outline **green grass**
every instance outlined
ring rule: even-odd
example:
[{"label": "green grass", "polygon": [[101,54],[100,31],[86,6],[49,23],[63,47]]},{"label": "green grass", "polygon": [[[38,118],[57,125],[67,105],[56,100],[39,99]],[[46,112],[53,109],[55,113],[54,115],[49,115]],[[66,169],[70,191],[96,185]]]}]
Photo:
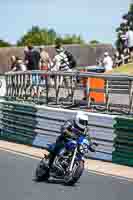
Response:
[{"label": "green grass", "polygon": [[128,64],[118,67],[113,70],[113,73],[117,73],[128,74],[133,74],[133,63],[129,63],[131,64]]}]

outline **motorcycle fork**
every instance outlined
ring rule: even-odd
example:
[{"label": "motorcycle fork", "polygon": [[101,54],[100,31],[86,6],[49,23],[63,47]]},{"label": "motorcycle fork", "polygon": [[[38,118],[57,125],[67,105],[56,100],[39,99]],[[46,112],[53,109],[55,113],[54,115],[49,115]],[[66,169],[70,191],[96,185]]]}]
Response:
[{"label": "motorcycle fork", "polygon": [[77,151],[77,146],[74,151],[74,152],[71,162],[69,169],[70,173],[72,170],[75,159]]}]

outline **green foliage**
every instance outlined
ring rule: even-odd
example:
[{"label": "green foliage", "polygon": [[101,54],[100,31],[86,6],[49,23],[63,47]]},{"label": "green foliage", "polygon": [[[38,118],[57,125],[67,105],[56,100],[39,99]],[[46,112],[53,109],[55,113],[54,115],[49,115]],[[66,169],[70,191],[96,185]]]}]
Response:
[{"label": "green foliage", "polygon": [[129,12],[133,13],[133,1],[131,4],[130,2],[129,11]]},{"label": "green foliage", "polygon": [[30,44],[35,45],[52,45],[56,43],[54,42],[60,41],[60,43],[65,44],[83,44],[84,42],[81,36],[71,35],[73,36],[69,35],[64,36],[64,38],[60,37],[53,29],[46,29],[42,28],[42,29],[37,26],[33,26],[17,43],[18,47],[19,46]]},{"label": "green foliage", "polygon": [[88,43],[91,45],[95,45],[100,44],[100,42],[96,40],[92,40]]},{"label": "green foliage", "polygon": [[62,43],[65,44],[83,44],[84,42],[81,36],[76,36],[74,33],[71,37],[71,35],[65,35],[63,39],[62,37]]},{"label": "green foliage", "polygon": [[2,40],[0,40],[0,41],[0,47],[10,47],[12,45],[7,42]]},{"label": "green foliage", "polygon": [[28,31],[17,43],[18,46],[30,44],[37,45],[45,45],[54,44],[54,42],[57,36],[56,37],[56,32],[52,29],[49,30],[45,29],[41,29],[37,26],[33,26],[31,29],[31,30]]},{"label": "green foliage", "polygon": [[122,16],[123,20],[127,20],[127,23],[124,23],[124,22],[120,24],[120,25],[116,30],[116,31],[118,34],[117,35],[116,48],[118,49],[122,48],[121,47],[120,35],[127,30],[127,26],[128,27],[132,30],[133,30],[133,1],[131,4],[130,2],[129,9],[128,13],[127,13]]}]

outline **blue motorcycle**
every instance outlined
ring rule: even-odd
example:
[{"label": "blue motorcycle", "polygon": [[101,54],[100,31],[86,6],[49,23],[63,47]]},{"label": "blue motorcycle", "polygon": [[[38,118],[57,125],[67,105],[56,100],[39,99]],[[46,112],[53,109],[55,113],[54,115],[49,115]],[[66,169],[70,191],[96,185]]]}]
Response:
[{"label": "blue motorcycle", "polygon": [[95,151],[95,147],[98,145],[96,143],[90,144],[90,142],[88,139],[87,134],[84,134],[79,136],[76,140],[74,139],[68,139],[64,146],[55,157],[52,167],[49,170],[49,156],[50,154],[54,149],[55,144],[49,144],[47,148],[46,149],[49,153],[48,155],[44,155],[43,159],[42,159],[37,167],[35,175],[37,181],[46,181],[51,177],[63,180],[66,185],[73,185],[78,181],[82,174],[84,170],[84,161],[88,154],[91,147],[91,150]]}]

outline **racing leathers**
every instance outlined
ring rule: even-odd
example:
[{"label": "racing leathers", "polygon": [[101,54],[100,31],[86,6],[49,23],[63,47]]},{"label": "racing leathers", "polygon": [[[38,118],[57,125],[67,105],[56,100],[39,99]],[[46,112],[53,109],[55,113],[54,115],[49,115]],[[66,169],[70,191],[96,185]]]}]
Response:
[{"label": "racing leathers", "polygon": [[[49,164],[49,168],[51,167],[56,156],[59,152],[61,148],[63,148],[65,143],[67,142],[67,139],[75,139],[75,140],[80,136],[78,135],[84,134],[84,130],[78,127],[75,122],[74,120],[68,120],[68,122],[67,120],[63,126],[61,126],[61,135],[59,136],[58,137],[56,141],[54,149],[50,154]],[[87,134],[88,139],[90,142],[90,151],[94,152],[93,148],[91,148],[91,138],[88,132]]]}]

